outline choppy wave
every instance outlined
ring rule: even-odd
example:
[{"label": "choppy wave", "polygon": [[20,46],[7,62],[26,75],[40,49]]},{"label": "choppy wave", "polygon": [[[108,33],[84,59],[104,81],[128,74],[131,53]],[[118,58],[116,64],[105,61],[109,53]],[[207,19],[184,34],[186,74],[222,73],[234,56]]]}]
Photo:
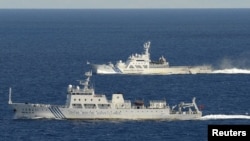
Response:
[{"label": "choppy wave", "polygon": [[241,69],[235,68],[232,68],[228,69],[223,69],[219,70],[215,70],[211,73],[219,73],[234,74],[250,74],[250,70],[248,69]]},{"label": "choppy wave", "polygon": [[201,120],[209,120],[224,119],[250,119],[250,116],[248,115],[229,115],[221,114],[218,114],[214,115],[206,115],[202,117],[201,116]]}]

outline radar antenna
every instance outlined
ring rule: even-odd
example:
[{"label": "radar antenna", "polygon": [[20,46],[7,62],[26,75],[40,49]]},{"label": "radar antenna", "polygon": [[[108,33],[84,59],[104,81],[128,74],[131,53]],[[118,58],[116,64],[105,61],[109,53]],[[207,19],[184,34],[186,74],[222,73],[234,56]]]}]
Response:
[{"label": "radar antenna", "polygon": [[89,72],[85,72],[85,76],[90,77],[92,76],[92,71],[87,71]]},{"label": "radar antenna", "polygon": [[85,76],[87,76],[87,77],[84,82],[83,80],[78,80],[81,86],[82,85],[83,85],[85,90],[86,89],[87,89],[89,85],[90,78],[92,75],[92,71],[87,71],[89,72],[85,72]]}]

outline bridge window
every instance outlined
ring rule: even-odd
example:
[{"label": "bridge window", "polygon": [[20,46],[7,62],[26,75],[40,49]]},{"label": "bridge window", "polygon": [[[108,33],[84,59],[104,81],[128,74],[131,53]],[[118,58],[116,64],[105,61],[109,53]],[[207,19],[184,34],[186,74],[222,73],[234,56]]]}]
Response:
[{"label": "bridge window", "polygon": [[80,104],[72,104],[73,108],[82,108],[82,105]]}]

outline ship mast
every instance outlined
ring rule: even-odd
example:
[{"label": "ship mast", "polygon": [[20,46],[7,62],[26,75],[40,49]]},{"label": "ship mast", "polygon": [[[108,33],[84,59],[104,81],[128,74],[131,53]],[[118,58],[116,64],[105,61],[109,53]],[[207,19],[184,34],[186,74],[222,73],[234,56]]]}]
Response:
[{"label": "ship mast", "polygon": [[8,104],[12,104],[11,95],[11,88],[9,88],[9,99]]},{"label": "ship mast", "polygon": [[151,42],[149,41],[145,43],[144,44],[144,50],[145,52],[144,53],[147,59],[147,61],[151,62],[149,61],[152,61],[150,59],[150,55],[149,51],[150,45]]},{"label": "ship mast", "polygon": [[92,77],[92,72],[90,71],[88,72],[87,73],[86,71],[85,76],[87,76],[87,78],[84,83],[80,83],[84,86],[84,90],[87,90],[89,87],[89,83],[91,75]]},{"label": "ship mast", "polygon": [[151,42],[149,41],[145,43],[144,44],[144,48],[146,56],[147,55],[149,55],[149,51],[150,45]]}]

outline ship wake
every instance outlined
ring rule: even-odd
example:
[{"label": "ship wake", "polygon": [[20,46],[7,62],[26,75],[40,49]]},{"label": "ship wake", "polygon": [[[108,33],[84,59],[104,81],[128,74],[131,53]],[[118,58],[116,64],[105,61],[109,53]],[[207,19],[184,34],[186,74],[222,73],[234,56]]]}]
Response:
[{"label": "ship wake", "polygon": [[250,119],[250,116],[248,115],[232,115],[218,114],[213,114],[215,115],[212,114],[210,115],[206,115],[200,118],[202,120],[213,120],[228,119]]},{"label": "ship wake", "polygon": [[212,73],[216,73],[231,74],[250,74],[250,68],[249,53],[248,53],[244,55],[239,58],[235,59],[234,57],[234,59],[230,58],[225,58],[220,61],[218,65],[218,69],[213,70]]},{"label": "ship wake", "polygon": [[250,74],[250,69],[243,69],[235,68],[231,68],[229,69],[225,69],[215,70],[211,73],[215,73],[228,74]]}]

